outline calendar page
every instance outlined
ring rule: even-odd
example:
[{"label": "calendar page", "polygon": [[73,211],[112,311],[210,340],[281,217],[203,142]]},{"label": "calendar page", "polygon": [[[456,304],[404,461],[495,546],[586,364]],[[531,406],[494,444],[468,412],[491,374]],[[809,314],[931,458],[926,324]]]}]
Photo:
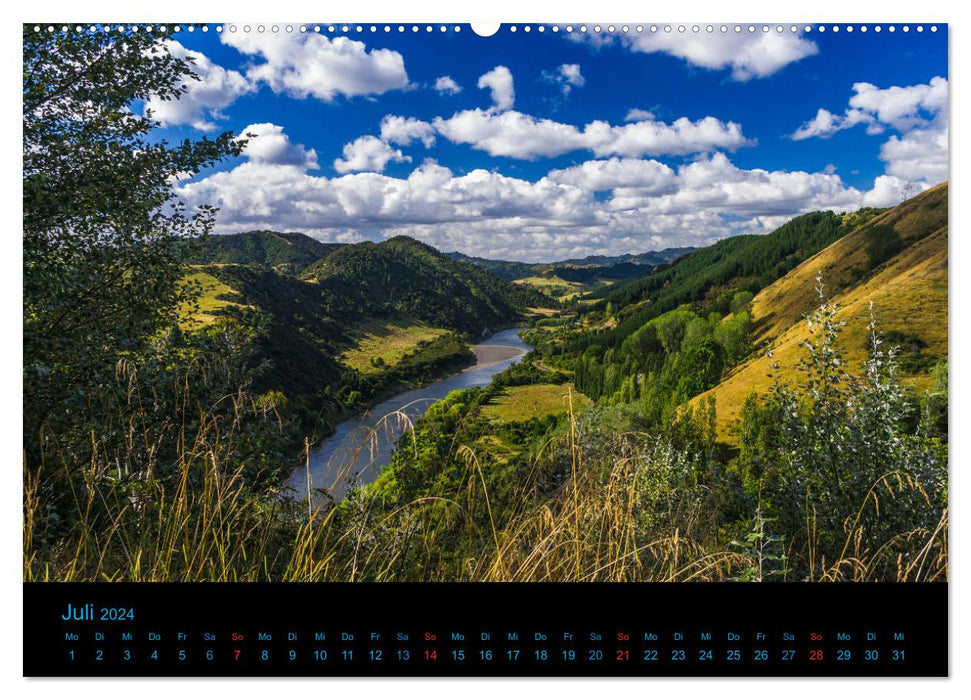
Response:
[{"label": "calendar page", "polygon": [[656,24],[634,21],[496,25],[331,23],[24,24],[23,29],[23,532],[24,676],[946,676],[948,672],[948,27],[946,23]]}]

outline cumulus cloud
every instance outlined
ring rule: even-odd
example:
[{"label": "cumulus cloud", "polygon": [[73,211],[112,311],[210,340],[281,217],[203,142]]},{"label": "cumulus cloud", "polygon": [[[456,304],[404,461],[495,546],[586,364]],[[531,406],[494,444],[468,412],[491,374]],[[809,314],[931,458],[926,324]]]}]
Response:
[{"label": "cumulus cloud", "polygon": [[435,80],[434,88],[439,94],[446,95],[456,95],[462,91],[462,87],[453,79],[449,76],[441,76]]},{"label": "cumulus cloud", "polygon": [[403,155],[400,149],[394,149],[384,141],[373,136],[368,135],[359,138],[352,142],[345,145],[343,149],[343,158],[339,158],[334,161],[334,167],[337,172],[344,173],[365,171],[382,172],[389,162],[402,162],[411,161],[410,157]]},{"label": "cumulus cloud", "polygon": [[340,173],[360,172],[365,170],[382,173],[389,162],[402,163],[412,159],[401,153],[400,149],[393,148],[380,139],[373,136],[363,136],[344,146],[344,157],[334,161],[334,170]]},{"label": "cumulus cloud", "polygon": [[[818,49],[815,43],[796,34],[772,32],[732,32],[712,34],[687,34],[659,32],[629,33],[621,35],[619,40],[623,46],[634,52],[667,54],[684,60],[694,66],[712,70],[730,69],[732,80],[743,81],[770,76],[792,63],[817,53]],[[566,35],[571,39],[599,45],[613,42],[612,35],[586,34],[573,33]]]},{"label": "cumulus cloud", "polygon": [[229,106],[241,95],[252,92],[255,88],[248,79],[237,71],[227,70],[213,62],[202,53],[187,49],[177,41],[169,40],[162,43],[172,56],[190,61],[192,70],[198,79],[188,79],[183,82],[185,91],[178,100],[163,100],[152,98],[146,101],[145,109],[164,126],[190,125],[202,131],[211,131],[217,128],[214,122],[223,119],[221,110]]},{"label": "cumulus cloud", "polygon": [[946,110],[948,99],[948,80],[939,76],[933,78],[929,83],[903,87],[895,86],[883,89],[869,83],[856,83],[853,87],[855,94],[849,100],[850,107],[872,114],[875,119],[900,131],[907,131],[927,122],[925,115],[935,115]]},{"label": "cumulus cloud", "polygon": [[885,164],[887,174],[910,181],[919,181],[933,185],[948,179],[949,165],[948,132],[946,119],[941,118],[924,128],[913,129],[902,136],[893,135],[881,148],[879,156]]},{"label": "cumulus cloud", "polygon": [[386,115],[382,121],[380,128],[381,139],[387,142],[406,147],[416,140],[420,140],[426,148],[430,148],[435,142],[435,127],[430,123],[415,118],[390,115]]},{"label": "cumulus cloud", "polygon": [[318,169],[317,155],[314,149],[307,149],[301,144],[292,143],[287,135],[283,133],[283,127],[270,123],[259,123],[250,125],[241,131],[241,136],[247,140],[243,153],[253,162],[265,164],[297,166],[302,169]]},{"label": "cumulus cloud", "polygon": [[894,176],[878,181],[870,193],[848,186],[833,172],[773,171],[737,168],[724,153],[716,153],[675,168],[655,160],[614,157],[587,161],[568,168],[556,169],[534,181],[479,169],[461,175],[431,160],[426,161],[401,178],[357,169],[379,170],[380,163],[352,163],[358,156],[397,159],[397,153],[376,137],[364,137],[345,148],[346,174],[328,177],[252,155],[234,168],[179,185],[180,195],[191,207],[207,203],[219,206],[218,233],[261,228],[280,228],[305,232],[325,240],[379,239],[405,233],[444,249],[517,259],[548,260],[597,253],[620,253],[679,245],[703,245],[731,234],[768,232],[794,215],[817,209],[850,210],[894,196]]},{"label": "cumulus cloud", "polygon": [[236,32],[223,32],[220,36],[223,42],[243,53],[263,60],[248,69],[246,75],[250,80],[267,84],[273,91],[301,99],[311,97],[330,102],[341,96],[350,97],[382,94],[391,90],[406,88],[409,84],[402,54],[388,49],[367,49],[364,43],[341,36],[333,39],[316,33],[286,34],[263,34]]},{"label": "cumulus cloud", "polygon": [[656,155],[682,155],[706,152],[717,149],[735,150],[754,143],[744,137],[740,125],[708,117],[694,121],[683,117],[670,124],[648,118],[616,127],[604,121],[593,121],[582,128],[548,119],[535,117],[516,111],[496,112],[492,110],[473,109],[460,112],[447,119],[437,117],[433,123],[438,132],[453,142],[467,144],[492,155],[524,159],[551,157],[578,150],[591,150],[596,156],[619,155],[629,156]]},{"label": "cumulus cloud", "polygon": [[901,132],[907,132],[918,127],[925,127],[946,111],[948,96],[948,83],[945,78],[935,77],[927,84],[901,87],[897,86],[882,89],[872,84],[863,82],[852,85],[854,94],[849,101],[849,105],[841,116],[823,108],[819,109],[816,116],[796,130],[791,136],[794,141],[817,137],[828,137],[839,131],[851,128],[859,124],[866,124],[868,134],[878,134],[891,127]]},{"label": "cumulus cloud", "polygon": [[507,110],[513,107],[515,94],[512,75],[507,67],[501,65],[479,77],[477,84],[477,88],[490,90],[492,99],[497,110]]},{"label": "cumulus cloud", "polygon": [[892,198],[912,191],[907,183],[917,184],[922,189],[948,179],[948,80],[942,77],[935,77],[926,84],[881,88],[869,83],[856,83],[847,108],[841,116],[820,108],[815,117],[798,128],[791,136],[794,141],[816,137],[825,138],[860,124],[866,124],[868,134],[879,134],[890,128],[897,131],[882,145],[879,156],[885,164],[886,176],[877,180],[871,200],[892,204],[901,200]]},{"label": "cumulus cloud", "polygon": [[556,70],[550,71],[543,71],[541,77],[544,81],[552,83],[559,86],[563,95],[568,95],[574,87],[582,87],[586,81],[584,77],[581,73],[579,64],[562,64]]},{"label": "cumulus cloud", "polygon": [[594,192],[599,192],[624,190],[625,192],[636,191],[640,195],[670,193],[675,190],[677,183],[677,176],[674,170],[661,162],[654,160],[619,158],[614,157],[607,160],[592,160],[569,168],[550,171],[547,176],[553,182],[571,185]]}]

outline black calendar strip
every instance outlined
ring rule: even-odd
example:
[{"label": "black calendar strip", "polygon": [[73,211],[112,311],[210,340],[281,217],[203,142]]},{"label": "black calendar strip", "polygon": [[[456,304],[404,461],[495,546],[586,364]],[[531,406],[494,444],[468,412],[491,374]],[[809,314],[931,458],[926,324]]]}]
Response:
[{"label": "black calendar strip", "polygon": [[25,584],[25,676],[816,676],[947,676],[947,584],[139,584]]}]

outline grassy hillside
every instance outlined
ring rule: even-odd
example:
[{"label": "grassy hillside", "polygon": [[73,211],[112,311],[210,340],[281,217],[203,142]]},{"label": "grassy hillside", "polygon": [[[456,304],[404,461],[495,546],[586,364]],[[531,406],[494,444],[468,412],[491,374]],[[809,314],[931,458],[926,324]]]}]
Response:
[{"label": "grassy hillside", "polygon": [[273,268],[279,272],[290,274],[297,274],[342,246],[338,244],[327,244],[300,233],[282,233],[270,231],[253,231],[228,235],[212,235],[203,241],[196,262],[203,264],[227,263],[256,265]]},{"label": "grassy hillside", "polygon": [[753,312],[756,322],[756,344],[774,339],[809,312],[816,302],[815,275],[821,273],[830,294],[841,293],[857,285],[866,277],[874,272],[871,257],[875,237],[886,236],[886,227],[890,227],[899,237],[899,246],[902,248],[947,227],[948,183],[943,183],[908,201],[869,220],[789,273],[762,290],[753,301]]},{"label": "grassy hillside", "polygon": [[[738,440],[734,431],[745,399],[752,391],[763,393],[776,378],[784,382],[792,378],[798,361],[806,354],[803,344],[811,334],[803,316],[816,305],[815,276],[821,272],[828,296],[842,306],[838,319],[847,322],[841,338],[850,364],[856,367],[866,358],[866,331],[871,301],[882,334],[890,344],[900,346],[901,369],[906,383],[920,387],[926,386],[933,363],[947,358],[948,345],[947,286],[947,212],[948,190],[946,182],[874,218],[814,256],[758,294],[753,301],[757,340],[772,351],[772,359],[760,353],[734,370],[714,388],[698,397],[695,403],[711,396],[716,400],[719,439],[733,444]],[[875,233],[883,236],[895,234],[900,241],[890,248],[892,255],[886,260],[873,259]],[[773,372],[770,365],[778,362],[779,369]]]},{"label": "grassy hillside", "polygon": [[569,399],[572,394],[573,400],[573,411],[580,411],[593,405],[590,399],[576,391],[571,384],[534,384],[508,387],[482,407],[482,415],[487,419],[508,422],[521,422],[536,418],[545,418],[549,416],[562,416],[570,411]]},{"label": "grassy hillside", "polygon": [[356,325],[349,334],[354,344],[340,356],[341,361],[349,367],[364,374],[373,374],[381,372],[383,368],[396,366],[406,355],[412,352],[422,343],[437,339],[448,332],[444,329],[430,327],[422,323],[408,322],[404,319],[398,320],[373,319]]},{"label": "grassy hillside", "polygon": [[195,329],[205,326],[214,322],[217,314],[228,307],[242,307],[231,299],[234,295],[238,295],[237,291],[228,285],[202,270],[196,270],[183,277],[183,284],[192,285],[198,285],[199,295],[194,304],[190,305],[183,305],[180,311],[180,324],[183,329]]},{"label": "grassy hillside", "polygon": [[524,285],[551,297],[566,301],[584,293],[585,289],[583,284],[573,281],[569,281],[549,273],[545,275],[538,275],[521,278],[514,281],[515,284]]}]

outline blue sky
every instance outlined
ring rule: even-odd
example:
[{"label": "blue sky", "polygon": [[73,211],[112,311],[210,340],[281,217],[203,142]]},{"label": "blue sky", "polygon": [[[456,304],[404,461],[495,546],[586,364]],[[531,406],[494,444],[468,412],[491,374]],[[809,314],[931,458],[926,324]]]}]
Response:
[{"label": "blue sky", "polygon": [[494,257],[536,260],[706,244],[730,234],[768,232],[796,214],[816,209],[852,210],[866,205],[887,206],[947,178],[947,29],[901,31],[816,31],[746,31],[655,32],[600,34],[503,27],[494,37],[478,37],[465,25],[461,31],[375,31],[312,31],[306,33],[180,32],[170,49],[195,58],[200,81],[192,81],[183,101],[153,105],[164,138],[192,138],[226,129],[255,135],[243,156],[178,184],[188,203],[219,205],[218,233],[264,228],[300,231],[324,240],[351,241],[409,234],[441,248]]}]

